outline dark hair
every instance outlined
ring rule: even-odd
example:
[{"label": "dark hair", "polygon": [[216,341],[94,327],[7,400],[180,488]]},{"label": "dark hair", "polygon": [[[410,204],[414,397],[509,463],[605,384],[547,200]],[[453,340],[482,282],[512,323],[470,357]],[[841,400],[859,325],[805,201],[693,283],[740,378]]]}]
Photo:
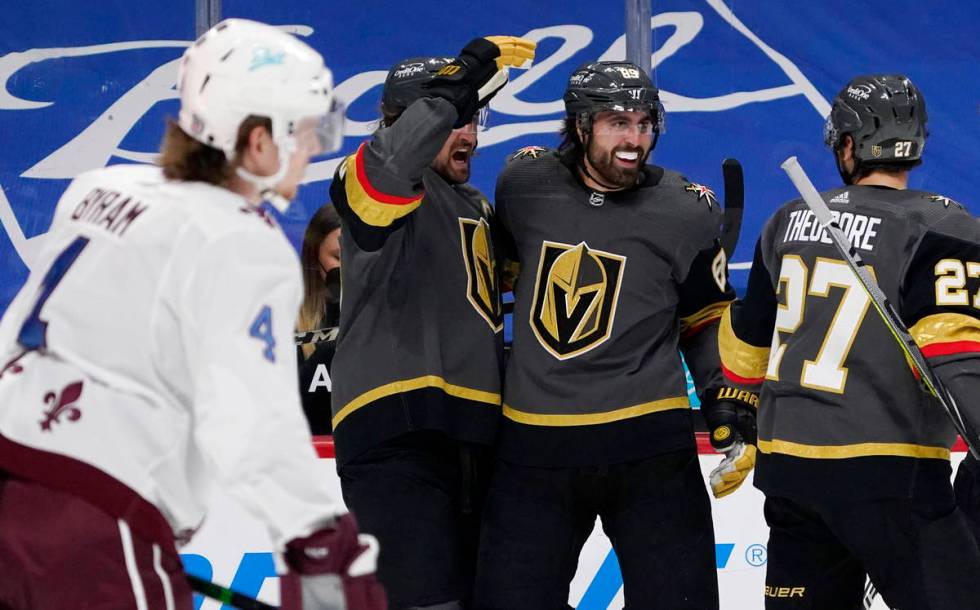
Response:
[{"label": "dark hair", "polygon": [[[321,322],[327,305],[326,286],[320,276],[319,250],[325,238],[332,232],[341,227],[340,219],[335,207],[328,203],[315,212],[306,228],[300,254],[304,289],[304,295],[297,321],[297,330],[303,332],[317,328]],[[304,354],[308,357],[315,345],[310,344],[309,352],[304,344]]]},{"label": "dark hair", "polygon": [[[233,174],[235,165],[225,157],[224,152],[195,140],[183,131],[175,120],[169,119],[162,144],[159,159],[165,177],[172,180],[204,182],[215,185],[224,185]],[[236,155],[241,153],[247,145],[249,135],[254,128],[262,127],[271,133],[272,126],[271,120],[265,117],[248,116],[239,127],[236,143]]]},{"label": "dark hair", "polygon": [[392,111],[386,110],[382,105],[382,116],[379,124],[379,128],[384,127],[390,127],[401,115],[403,111],[402,110],[396,111]]},{"label": "dark hair", "polygon": [[582,140],[578,131],[578,123],[576,117],[572,115],[566,115],[563,120],[559,133],[562,138],[558,148],[559,159],[567,166],[573,166],[579,164],[585,158],[586,152],[585,144]]}]

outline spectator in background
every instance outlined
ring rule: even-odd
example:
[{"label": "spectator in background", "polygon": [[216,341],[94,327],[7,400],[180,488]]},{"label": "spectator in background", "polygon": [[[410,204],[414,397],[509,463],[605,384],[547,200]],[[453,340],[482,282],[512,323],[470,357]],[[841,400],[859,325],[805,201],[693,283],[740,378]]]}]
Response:
[{"label": "spectator in background", "polygon": [[[304,286],[304,297],[297,322],[297,332],[302,333],[324,328],[336,327],[339,321],[340,285],[340,220],[336,210],[332,204],[326,204],[316,211],[306,229],[301,252]],[[304,411],[312,433],[316,435],[328,434],[332,431],[331,422],[331,400],[332,382],[328,372],[336,349],[336,335],[332,334],[328,339],[301,344],[297,349],[300,391]]]}]

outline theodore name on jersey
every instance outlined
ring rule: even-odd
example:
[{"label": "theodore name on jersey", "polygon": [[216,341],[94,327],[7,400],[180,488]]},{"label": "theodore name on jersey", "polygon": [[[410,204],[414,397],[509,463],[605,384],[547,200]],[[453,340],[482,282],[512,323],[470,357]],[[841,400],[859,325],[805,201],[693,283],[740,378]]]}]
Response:
[{"label": "theodore name on jersey", "polygon": [[[842,212],[833,209],[831,213],[834,220],[855,248],[872,252],[878,234],[876,229],[881,222],[881,218],[850,212]],[[826,244],[833,244],[824,228],[819,223],[810,209],[791,211],[782,243],[798,241],[820,242]]]},{"label": "theodore name on jersey", "polygon": [[148,207],[138,200],[121,192],[99,188],[93,188],[76,206],[71,216],[74,221],[83,222],[102,227],[115,235],[122,236],[135,219]]}]

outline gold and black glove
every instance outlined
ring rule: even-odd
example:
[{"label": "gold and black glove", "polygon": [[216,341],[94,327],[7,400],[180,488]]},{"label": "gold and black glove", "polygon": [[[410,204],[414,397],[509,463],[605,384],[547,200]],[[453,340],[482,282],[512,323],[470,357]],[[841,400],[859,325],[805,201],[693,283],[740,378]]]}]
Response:
[{"label": "gold and black glove", "polygon": [[470,41],[462,50],[456,60],[442,67],[432,79],[423,86],[430,95],[446,99],[456,108],[458,116],[454,128],[462,127],[471,122],[478,109],[486,105],[508,80],[508,66],[518,67],[533,59],[536,45],[533,41],[511,36],[489,36]]},{"label": "gold and black glove", "polygon": [[748,391],[727,387],[721,387],[709,390],[702,401],[702,408],[709,432],[710,441],[715,450],[725,455],[724,460],[708,475],[713,495],[719,499],[735,491],[755,466],[757,437],[756,416],[758,401],[758,395]]}]

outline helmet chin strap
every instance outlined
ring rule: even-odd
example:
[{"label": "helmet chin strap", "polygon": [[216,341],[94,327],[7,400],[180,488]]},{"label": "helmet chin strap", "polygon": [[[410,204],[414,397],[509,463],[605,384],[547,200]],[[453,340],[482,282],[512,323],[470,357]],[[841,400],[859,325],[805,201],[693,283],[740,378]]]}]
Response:
[{"label": "helmet chin strap", "polygon": [[254,187],[259,193],[263,201],[267,201],[281,213],[285,213],[291,202],[274,189],[287,174],[290,157],[295,146],[289,146],[286,138],[281,142],[277,142],[279,166],[277,171],[273,174],[268,176],[261,176],[251,173],[240,165],[235,169],[236,175]]}]

